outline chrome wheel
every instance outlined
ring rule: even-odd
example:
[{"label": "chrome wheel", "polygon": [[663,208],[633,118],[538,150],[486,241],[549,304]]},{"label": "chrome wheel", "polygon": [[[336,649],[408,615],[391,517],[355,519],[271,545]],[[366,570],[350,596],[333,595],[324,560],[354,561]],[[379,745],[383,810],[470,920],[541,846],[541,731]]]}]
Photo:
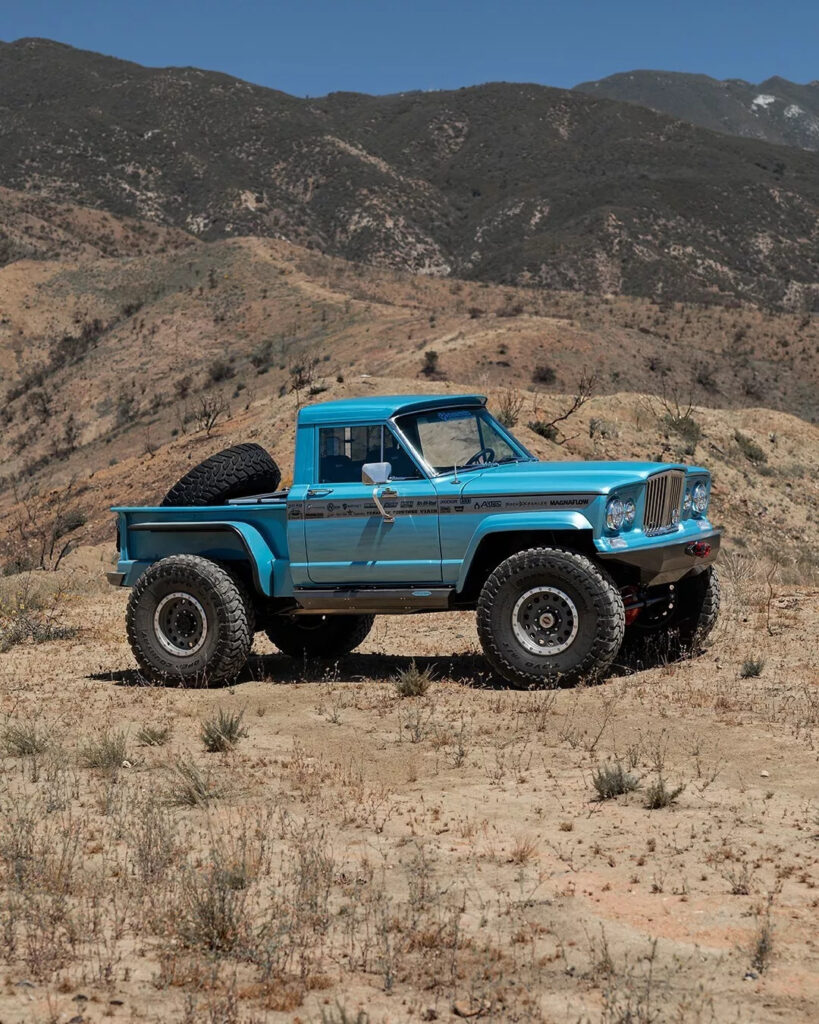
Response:
[{"label": "chrome wheel", "polygon": [[577,634],[579,624],[576,606],[565,592],[553,587],[539,586],[529,590],[519,597],[512,611],[513,632],[519,643],[528,651],[536,655],[553,656],[566,650],[573,642]]},{"label": "chrome wheel", "polygon": [[154,616],[154,632],[161,646],[170,654],[180,657],[190,657],[201,649],[207,637],[208,629],[206,612],[201,603],[189,593],[175,592],[165,596],[158,604]]}]

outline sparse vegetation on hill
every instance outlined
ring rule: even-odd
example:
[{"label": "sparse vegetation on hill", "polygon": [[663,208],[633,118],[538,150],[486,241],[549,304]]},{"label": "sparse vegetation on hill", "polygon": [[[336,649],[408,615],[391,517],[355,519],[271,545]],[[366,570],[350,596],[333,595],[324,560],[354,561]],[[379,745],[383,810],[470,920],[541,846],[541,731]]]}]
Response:
[{"label": "sparse vegetation on hill", "polygon": [[[252,235],[281,238],[345,258],[425,273],[590,292],[729,304],[741,301],[798,311],[818,308],[815,226],[819,199],[817,155],[760,141],[722,136],[630,103],[533,85],[496,83],[450,92],[417,92],[379,97],[341,93],[305,100],[200,69],[150,69],[44,40],[21,40],[0,46],[4,144],[0,152],[0,184],[62,204],[72,202],[169,226],[203,239]],[[37,226],[18,224],[3,243],[7,260],[57,249]],[[509,319],[522,315],[523,303],[473,303],[470,310]],[[117,251],[115,226],[95,213],[100,251]]]}]

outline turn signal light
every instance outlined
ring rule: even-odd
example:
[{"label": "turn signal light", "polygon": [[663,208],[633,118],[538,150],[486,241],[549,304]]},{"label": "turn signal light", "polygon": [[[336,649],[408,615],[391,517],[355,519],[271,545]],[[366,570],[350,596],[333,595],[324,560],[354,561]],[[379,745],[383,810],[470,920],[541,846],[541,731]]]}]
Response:
[{"label": "turn signal light", "polygon": [[700,541],[689,543],[684,549],[686,554],[697,557],[705,557],[709,555],[711,551],[711,546],[709,543]]}]

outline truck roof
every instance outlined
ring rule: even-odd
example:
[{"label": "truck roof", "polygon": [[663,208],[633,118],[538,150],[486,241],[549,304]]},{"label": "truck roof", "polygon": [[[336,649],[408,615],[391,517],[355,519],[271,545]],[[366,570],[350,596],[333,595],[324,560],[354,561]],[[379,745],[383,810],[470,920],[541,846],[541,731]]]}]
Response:
[{"label": "truck roof", "polygon": [[486,404],[486,397],[478,394],[446,395],[404,395],[366,396],[311,404],[300,409],[297,420],[300,425],[314,424],[382,422],[398,414],[426,409],[447,408],[469,406],[478,407]]}]

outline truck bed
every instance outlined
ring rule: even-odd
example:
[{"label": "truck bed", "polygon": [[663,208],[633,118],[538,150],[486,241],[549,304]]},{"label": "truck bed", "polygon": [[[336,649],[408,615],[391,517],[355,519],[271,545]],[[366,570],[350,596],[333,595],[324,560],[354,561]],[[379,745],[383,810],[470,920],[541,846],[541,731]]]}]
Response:
[{"label": "truck bed", "polygon": [[164,557],[181,554],[199,555],[222,563],[239,562],[252,565],[259,591],[267,595],[287,593],[291,589],[287,533],[287,490],[234,500],[219,506],[116,507],[119,559],[116,574],[122,586],[132,586],[147,567]]}]

